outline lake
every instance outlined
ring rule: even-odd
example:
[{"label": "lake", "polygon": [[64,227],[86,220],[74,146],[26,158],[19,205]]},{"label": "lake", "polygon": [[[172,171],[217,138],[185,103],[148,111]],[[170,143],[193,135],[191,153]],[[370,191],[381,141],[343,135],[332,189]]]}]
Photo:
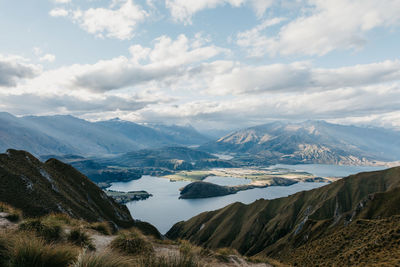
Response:
[{"label": "lake", "polygon": [[[128,182],[113,183],[109,190],[126,191],[145,190],[154,195],[148,199],[127,203],[127,205],[133,217],[150,223],[157,227],[160,232],[164,234],[178,221],[186,220],[202,212],[218,209],[235,202],[241,202],[247,204],[251,203],[260,198],[271,199],[288,196],[297,192],[317,188],[327,183],[299,183],[289,186],[275,186],[264,188],[257,188],[239,192],[235,194],[219,197],[200,199],[179,199],[179,189],[191,183],[187,181],[180,181],[172,182],[164,178],[149,176],[143,176],[141,179]],[[317,176],[326,177],[342,177],[364,171],[370,171],[383,169],[386,167],[353,166],[337,165],[313,164],[287,165],[279,164],[270,167],[267,169],[286,169],[309,172]],[[233,185],[246,184],[252,181],[245,179],[230,177],[209,176],[204,181],[215,183],[221,185]]]},{"label": "lake", "polygon": [[[179,199],[179,189],[190,183],[185,181],[170,182],[168,179],[149,176],[143,176],[141,179],[128,182],[123,182],[113,183],[109,189],[114,190],[122,191],[145,190],[154,195],[148,199],[127,203],[127,205],[133,217],[153,224],[161,233],[165,234],[176,222],[188,219],[202,212],[218,209],[235,202],[239,201],[243,203],[248,204],[260,198],[269,199],[284,197],[300,191],[316,188],[324,185],[327,183],[298,183],[291,186],[276,186],[264,188],[258,188],[239,192],[235,194],[219,197],[200,199]],[[243,183],[247,183],[246,179],[223,177],[224,182],[218,182],[221,184],[229,184],[235,182],[236,185],[241,179]],[[219,178],[216,177],[209,177],[208,181]]]}]

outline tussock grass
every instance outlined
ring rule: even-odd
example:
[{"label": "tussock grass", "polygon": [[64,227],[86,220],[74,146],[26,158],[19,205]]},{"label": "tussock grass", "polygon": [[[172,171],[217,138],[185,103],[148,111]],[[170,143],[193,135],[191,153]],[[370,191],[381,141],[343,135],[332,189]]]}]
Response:
[{"label": "tussock grass", "polygon": [[249,262],[258,263],[266,263],[271,265],[275,267],[287,267],[291,266],[278,261],[279,260],[274,259],[261,255],[256,255],[245,259],[249,261]]},{"label": "tussock grass", "polygon": [[189,256],[183,256],[179,257],[145,257],[137,261],[135,266],[140,267],[199,267],[201,266],[199,262],[193,257]]},{"label": "tussock grass", "polygon": [[146,239],[141,232],[134,228],[133,228],[128,231],[121,231],[117,237],[111,242],[111,248],[122,253],[130,255],[148,255],[154,252],[153,248],[150,242],[146,240]]},{"label": "tussock grass", "polygon": [[91,223],[88,227],[90,229],[92,229],[104,235],[111,235],[113,231],[112,230],[109,224],[110,223],[104,222],[99,222],[95,223]]},{"label": "tussock grass", "polygon": [[38,237],[40,237],[44,239],[48,242],[52,242],[59,241],[62,239],[63,230],[62,226],[56,223],[47,221],[43,222],[39,219],[28,219],[19,224],[19,230],[31,232],[35,233]]},{"label": "tussock grass", "polygon": [[23,216],[21,211],[5,203],[1,202],[0,203],[0,212],[4,212],[9,214],[5,218],[12,222],[17,222],[21,220]]},{"label": "tussock grass", "polygon": [[71,218],[71,217],[66,214],[58,213],[53,213],[51,214],[50,214],[41,218],[41,221],[52,225],[72,226],[78,226],[86,222]]},{"label": "tussock grass", "polygon": [[6,236],[0,236],[0,266],[7,266],[7,264],[10,258],[10,242],[8,237]]},{"label": "tussock grass", "polygon": [[208,250],[198,246],[194,245],[188,241],[186,240],[179,240],[178,242],[179,246],[179,250],[182,256],[183,255],[185,257],[190,257],[211,255],[211,251]]},{"label": "tussock grass", "polygon": [[67,240],[71,243],[80,247],[82,247],[86,248],[90,250],[95,250],[95,247],[90,236],[80,228],[73,228],[67,235]]},{"label": "tussock grass", "polygon": [[110,251],[107,251],[101,254],[87,253],[81,254],[75,262],[70,267],[130,267],[135,266],[133,260],[129,258],[115,253]]},{"label": "tussock grass", "polygon": [[67,267],[77,259],[77,250],[71,246],[63,245],[46,244],[44,240],[31,236],[27,235],[25,236],[18,236],[12,239],[12,243],[9,249],[9,262],[8,266],[13,267],[27,267],[25,266],[34,267]]}]

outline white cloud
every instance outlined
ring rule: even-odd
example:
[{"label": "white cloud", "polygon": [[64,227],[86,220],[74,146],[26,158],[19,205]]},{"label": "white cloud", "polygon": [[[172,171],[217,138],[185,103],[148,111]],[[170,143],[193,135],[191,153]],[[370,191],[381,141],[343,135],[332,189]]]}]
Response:
[{"label": "white cloud", "polygon": [[73,85],[81,88],[85,88],[96,91],[107,91],[152,82],[161,85],[181,79],[188,73],[194,64],[207,60],[227,51],[228,50],[211,45],[198,45],[203,43],[202,37],[197,35],[194,39],[189,39],[185,35],[181,35],[175,40],[163,35],[155,40],[154,48],[144,47],[137,45],[131,46],[129,50],[133,58],[120,57],[104,61],[100,61],[95,64],[82,67],[81,72],[74,77]]},{"label": "white cloud", "polygon": [[171,123],[178,123],[189,122],[202,128],[217,128],[221,129],[243,127],[264,123],[271,120],[281,120],[285,119],[292,120],[321,119],[340,119],[345,122],[350,115],[372,121],[369,117],[382,118],[387,122],[390,114],[396,111],[397,115],[392,122],[393,126],[400,125],[400,118],[398,110],[400,103],[400,83],[392,85],[377,85],[360,88],[340,88],[326,92],[304,92],[279,93],[272,95],[243,95],[232,99],[216,100],[192,100],[181,104],[159,105],[150,105],[135,112],[135,118],[141,121],[167,121]]},{"label": "white cloud", "polygon": [[133,0],[120,1],[115,1],[107,8],[92,8],[83,11],[79,9],[72,12],[72,16],[71,17],[75,23],[79,24],[84,30],[99,37],[106,37],[119,39],[123,40],[130,39],[134,36],[134,31],[138,23],[143,22],[148,15],[149,14],[140,7],[141,6],[134,4]]},{"label": "white cloud", "polygon": [[264,21],[255,27],[251,29],[237,34],[237,43],[239,46],[247,48],[249,56],[254,57],[259,57],[263,56],[267,52],[269,47],[272,45],[273,41],[264,35],[263,31],[282,22],[286,20],[285,18],[279,18],[268,19]]},{"label": "white cloud", "polygon": [[38,59],[43,62],[44,61],[50,62],[54,62],[56,58],[55,55],[51,54],[46,54],[44,55]]},{"label": "white cloud", "polygon": [[210,78],[211,83],[209,85],[208,92],[221,95],[234,94],[257,94],[271,92],[279,92],[302,91],[308,90],[315,91],[324,91],[346,87],[357,87],[375,84],[400,81],[400,60],[389,61],[331,69],[319,68],[313,68],[308,62],[302,62],[287,64],[276,64],[256,66],[245,66],[237,65],[228,71]]},{"label": "white cloud", "polygon": [[0,87],[13,87],[17,85],[21,81],[25,79],[29,79],[33,78],[38,75],[41,71],[40,67],[29,63],[29,60],[19,56],[5,56],[0,54]]},{"label": "white cloud", "polygon": [[172,16],[176,21],[183,22],[186,24],[191,24],[192,16],[196,13],[205,9],[211,9],[220,6],[228,4],[234,7],[239,7],[244,4],[249,3],[254,10],[257,16],[260,17],[264,14],[268,7],[269,7],[273,4],[273,0],[200,0],[202,1],[194,0],[165,0],[166,7],[169,9]]},{"label": "white cloud", "polygon": [[267,9],[268,8],[273,5],[274,1],[275,0],[251,0],[250,2],[256,14],[259,18],[263,16]]},{"label": "white cloud", "polygon": [[300,11],[300,16],[281,27],[278,33],[274,36],[267,36],[259,30],[248,36],[240,34],[238,44],[248,48],[250,54],[260,55],[264,54],[277,55],[275,54],[288,55],[296,55],[300,54],[311,55],[323,55],[337,49],[357,49],[363,47],[366,41],[366,34],[373,29],[380,27],[387,27],[398,26],[400,22],[400,1],[392,0],[308,0],[309,9],[304,9]]},{"label": "white cloud", "polygon": [[73,0],[51,0],[54,2],[58,4],[66,4],[71,2]]},{"label": "white cloud", "polygon": [[68,16],[69,12],[69,11],[63,8],[56,8],[52,9],[49,13],[50,16],[55,17],[64,17]]}]

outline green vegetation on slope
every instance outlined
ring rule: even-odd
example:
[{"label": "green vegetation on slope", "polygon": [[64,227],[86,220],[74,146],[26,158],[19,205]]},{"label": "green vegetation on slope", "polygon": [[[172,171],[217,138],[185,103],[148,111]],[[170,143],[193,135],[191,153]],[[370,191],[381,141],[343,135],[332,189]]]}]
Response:
[{"label": "green vegetation on slope", "polygon": [[[182,238],[202,246],[210,248],[231,247],[246,255],[262,255],[279,259],[286,254],[294,258],[302,253],[296,252],[299,247],[321,240],[340,229],[345,225],[351,226],[359,219],[376,220],[400,214],[400,167],[379,171],[362,173],[345,178],[326,186],[306,192],[300,192],[288,197],[271,200],[259,200],[249,205],[235,203],[219,210],[203,213],[185,222],[176,223],[166,235],[171,238]],[[395,259],[400,260],[400,254],[394,254]],[[338,245],[345,247],[345,242]]]}]

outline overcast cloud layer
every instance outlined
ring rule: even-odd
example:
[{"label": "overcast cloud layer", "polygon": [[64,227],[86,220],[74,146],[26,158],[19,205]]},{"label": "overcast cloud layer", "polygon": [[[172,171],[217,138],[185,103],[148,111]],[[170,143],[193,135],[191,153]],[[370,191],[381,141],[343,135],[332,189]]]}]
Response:
[{"label": "overcast cloud layer", "polygon": [[26,0],[26,7],[13,3],[0,3],[0,23],[9,27],[0,27],[0,33],[8,38],[0,44],[0,111],[7,111],[17,115],[70,114],[92,120],[102,120],[116,117],[137,122],[155,122],[185,124],[189,123],[199,128],[230,129],[264,123],[273,120],[294,120],[323,119],[335,122],[400,128],[400,61],[398,49],[400,45],[400,0],[301,0],[297,1],[245,0],[206,0],[202,1],[180,0],[100,0],[96,1],[50,0],[33,9]]}]

